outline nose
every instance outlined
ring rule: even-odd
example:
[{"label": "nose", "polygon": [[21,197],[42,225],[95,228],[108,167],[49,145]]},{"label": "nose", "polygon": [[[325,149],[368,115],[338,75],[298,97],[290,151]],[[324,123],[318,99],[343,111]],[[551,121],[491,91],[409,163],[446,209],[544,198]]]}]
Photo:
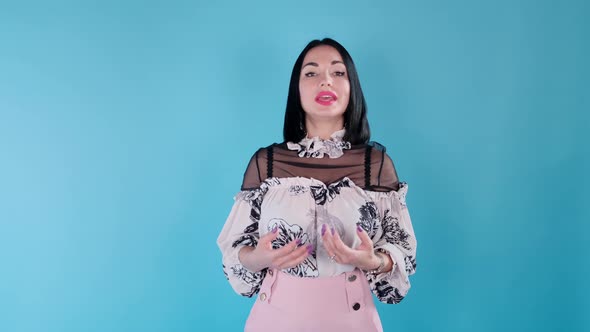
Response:
[{"label": "nose", "polygon": [[320,86],[322,87],[327,86],[332,86],[332,80],[329,74],[324,74],[320,82]]}]

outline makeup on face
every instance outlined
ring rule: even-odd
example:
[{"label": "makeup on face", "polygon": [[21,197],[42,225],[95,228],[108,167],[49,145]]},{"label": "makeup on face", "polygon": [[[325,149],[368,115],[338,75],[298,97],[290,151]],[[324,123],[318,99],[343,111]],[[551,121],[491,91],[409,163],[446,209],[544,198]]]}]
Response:
[{"label": "makeup on face", "polygon": [[348,104],[350,92],[350,85],[347,73],[347,69],[343,61],[341,56],[335,48],[328,46],[319,46],[310,50],[304,59],[301,71],[299,86],[301,102],[303,109],[310,118],[316,117],[340,119],[344,113]]},{"label": "makeup on face", "polygon": [[327,106],[331,105],[338,99],[335,93],[334,93],[330,91],[322,91],[317,94],[317,95],[315,99],[316,102],[321,105]]}]

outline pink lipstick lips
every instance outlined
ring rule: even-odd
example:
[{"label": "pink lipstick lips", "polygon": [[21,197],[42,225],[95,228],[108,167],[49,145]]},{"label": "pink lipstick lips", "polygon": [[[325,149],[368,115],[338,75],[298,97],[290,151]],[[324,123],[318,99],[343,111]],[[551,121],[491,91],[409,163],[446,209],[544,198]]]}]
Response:
[{"label": "pink lipstick lips", "polygon": [[318,103],[325,106],[329,106],[337,100],[337,97],[333,92],[329,91],[322,91],[316,96],[315,101]]}]

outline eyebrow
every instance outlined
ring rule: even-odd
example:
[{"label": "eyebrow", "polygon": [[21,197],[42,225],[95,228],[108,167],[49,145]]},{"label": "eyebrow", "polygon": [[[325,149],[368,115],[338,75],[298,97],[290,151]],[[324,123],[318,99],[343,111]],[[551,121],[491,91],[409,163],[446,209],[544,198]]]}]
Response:
[{"label": "eyebrow", "polygon": [[[313,62],[310,62],[306,63],[306,64],[302,66],[302,69],[307,66],[310,65],[315,67],[319,67],[319,65],[317,63]],[[344,64],[343,62],[338,60],[335,60],[331,62],[331,65],[338,64],[338,63],[343,64]]]}]

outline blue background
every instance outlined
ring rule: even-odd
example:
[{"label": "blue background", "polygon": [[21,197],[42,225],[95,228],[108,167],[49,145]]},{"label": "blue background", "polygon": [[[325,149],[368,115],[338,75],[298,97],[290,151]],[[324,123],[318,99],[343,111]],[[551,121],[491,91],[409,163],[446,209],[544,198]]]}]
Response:
[{"label": "blue background", "polygon": [[418,240],[418,267],[409,296],[399,305],[378,305],[385,331],[589,331],[589,295],[589,158],[589,3],[585,1],[300,1],[283,4],[275,1],[95,1],[0,1],[0,331],[240,331],[254,299],[241,298],[232,291],[221,270],[221,256],[215,241],[229,212],[249,158],[256,148],[282,140],[282,123],[290,72],[297,55],[309,40],[329,36],[346,46],[356,63],[368,104],[374,139],[387,146],[402,179],[410,184],[408,202]]}]

